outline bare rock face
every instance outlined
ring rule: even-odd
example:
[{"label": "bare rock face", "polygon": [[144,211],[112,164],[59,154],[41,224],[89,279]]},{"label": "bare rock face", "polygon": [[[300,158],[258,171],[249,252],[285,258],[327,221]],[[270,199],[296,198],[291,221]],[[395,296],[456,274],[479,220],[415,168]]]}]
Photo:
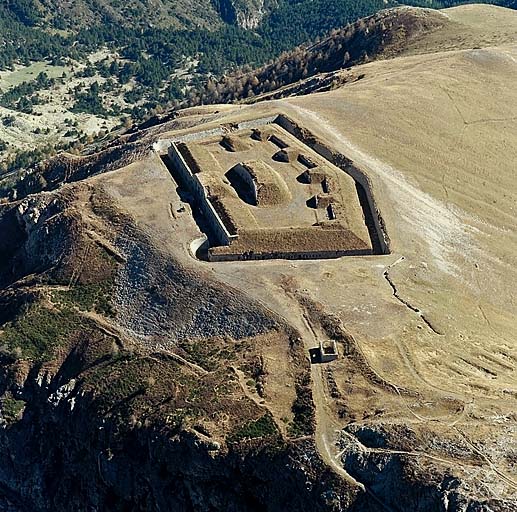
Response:
[{"label": "bare rock face", "polygon": [[268,11],[267,0],[255,0],[249,4],[251,5],[244,5],[239,8],[239,2],[234,2],[237,4],[236,13],[236,20],[238,25],[246,29],[256,29]]},{"label": "bare rock face", "polygon": [[277,0],[213,0],[214,5],[226,22],[234,23],[243,28],[251,30],[257,28],[260,23],[263,19],[272,9],[278,5]]}]

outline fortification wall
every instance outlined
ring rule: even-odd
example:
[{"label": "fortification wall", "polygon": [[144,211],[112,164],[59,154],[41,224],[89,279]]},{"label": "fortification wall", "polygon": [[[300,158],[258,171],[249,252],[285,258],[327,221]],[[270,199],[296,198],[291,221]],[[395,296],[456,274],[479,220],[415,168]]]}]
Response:
[{"label": "fortification wall", "polygon": [[331,259],[346,256],[366,256],[372,254],[370,249],[350,250],[317,251],[297,252],[284,252],[280,251],[270,252],[255,252],[251,251],[242,253],[242,252],[219,254],[215,253],[209,249],[208,254],[208,260],[214,262],[245,261],[250,261],[276,259],[296,260],[313,259]]},{"label": "fortification wall", "polygon": [[299,126],[292,120],[283,114],[279,114],[274,122],[298,139],[324,158],[354,178],[354,179],[364,190],[375,229],[375,239],[372,239],[372,245],[382,254],[390,254],[389,239],[386,232],[384,222],[375,202],[372,192],[371,182],[365,173],[355,166],[352,161],[341,154],[334,151],[320,141],[309,131]]},{"label": "fortification wall", "polygon": [[[232,241],[237,239],[238,235],[230,233],[208,198],[206,190],[195,174],[191,170],[176,146],[176,142],[186,142],[200,140],[210,137],[224,135],[230,131],[256,128],[275,123],[284,129],[325,159],[352,177],[364,192],[365,200],[361,201],[365,215],[369,215],[374,226],[370,233],[376,254],[390,254],[389,238],[386,233],[383,220],[374,200],[371,183],[367,175],[354,165],[352,161],[324,144],[311,133],[283,114],[247,121],[226,128],[226,126],[180,136],[172,140],[161,140],[156,143],[155,149],[164,150],[166,141],[169,145],[168,154],[177,172],[195,198],[218,244],[224,246],[230,246]],[[293,260],[338,258],[344,256],[363,256],[372,254],[371,249],[353,249],[355,250],[301,251],[296,252],[284,251],[260,252],[230,252],[220,253],[208,250],[208,260],[213,262],[279,259]],[[247,172],[240,176],[247,181],[251,179],[253,188],[257,186]]]},{"label": "fortification wall", "polygon": [[160,154],[165,154],[167,153],[171,143],[178,142],[193,142],[214,137],[221,137],[232,131],[239,130],[245,130],[262,127],[274,123],[278,116],[272,116],[244,121],[235,125],[229,126],[225,125],[207,130],[183,134],[173,138],[167,139],[158,139],[153,145],[153,149]]},{"label": "fortification wall", "polygon": [[218,243],[225,246],[229,245],[233,239],[237,239],[237,235],[230,234],[224,223],[207,197],[206,190],[197,177],[191,170],[179,150],[176,144],[172,142],[168,150],[168,154],[180,178],[188,188],[188,191],[193,195],[209,226]]},{"label": "fortification wall", "polygon": [[277,118],[277,115],[268,117],[244,121],[238,124],[238,130],[244,130],[256,128],[259,128],[268,124],[271,124],[275,122]]},{"label": "fortification wall", "polygon": [[199,140],[203,140],[207,138],[222,136],[226,133],[222,127],[218,127],[213,129],[192,133],[182,135],[175,139],[171,140],[171,142],[194,142]]}]

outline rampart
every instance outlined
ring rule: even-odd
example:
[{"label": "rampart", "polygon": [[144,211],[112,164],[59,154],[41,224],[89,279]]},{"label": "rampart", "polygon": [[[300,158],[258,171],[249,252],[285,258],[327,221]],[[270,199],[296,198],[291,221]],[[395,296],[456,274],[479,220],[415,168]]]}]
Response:
[{"label": "rampart", "polygon": [[190,168],[180,152],[176,142],[172,142],[167,153],[180,177],[187,189],[194,197],[208,224],[211,231],[220,245],[229,245],[233,239],[237,239],[237,235],[230,233],[208,198],[205,188]]},{"label": "rampart", "polygon": [[229,246],[212,247],[208,252],[208,260],[215,261],[286,259],[294,260],[301,259],[326,259],[347,256],[372,255],[371,248],[365,243],[357,238],[355,234],[348,230],[321,227],[318,231],[310,228],[286,228],[250,230],[244,231],[234,243]]},{"label": "rampart", "polygon": [[[288,248],[279,251],[273,250],[241,251],[237,242],[234,250],[230,246],[239,239],[239,235],[231,233],[209,199],[206,189],[187,163],[178,148],[178,143],[201,140],[215,135],[222,136],[229,131],[227,126],[204,131],[182,135],[173,140],[169,140],[168,155],[185,186],[193,196],[204,216],[217,244],[224,247],[212,247],[208,252],[208,260],[214,261],[256,260],[271,259],[316,259],[335,258],[345,256],[372,255],[372,249],[329,249],[317,250],[312,248],[304,251],[293,251]],[[366,174],[354,165],[353,161],[328,147],[311,133],[283,114],[246,121],[233,126],[231,130],[256,129],[272,124],[276,124],[328,161],[352,177],[356,182],[369,232],[374,254],[390,254],[389,238],[386,233],[384,223],[373,197],[370,181]],[[318,181],[319,175],[317,167],[309,158],[302,155],[302,163],[308,167],[309,181]],[[280,148],[288,147],[279,137],[268,139]],[[154,148],[159,151],[165,148],[164,141],[158,141]],[[331,204],[328,204],[330,219],[336,218]],[[323,191],[329,193],[328,181],[325,177]],[[253,178],[240,175],[247,180]]]},{"label": "rampart", "polygon": [[311,133],[283,114],[279,114],[274,122],[309,147],[314,151],[340,169],[353,177],[363,190],[367,203],[363,209],[366,220],[370,220],[373,225],[369,227],[374,253],[386,254],[390,254],[389,243],[389,238],[386,233],[385,229],[384,222],[375,202],[371,189],[371,184],[366,174],[356,167],[351,160],[339,153],[334,151],[320,141]]}]

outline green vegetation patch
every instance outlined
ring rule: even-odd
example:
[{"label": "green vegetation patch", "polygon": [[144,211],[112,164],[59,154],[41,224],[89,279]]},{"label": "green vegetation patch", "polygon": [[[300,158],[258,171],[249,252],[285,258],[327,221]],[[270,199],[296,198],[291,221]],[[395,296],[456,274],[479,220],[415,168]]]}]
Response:
[{"label": "green vegetation patch", "polygon": [[138,426],[163,423],[165,417],[165,425],[171,434],[179,432],[189,420],[201,414],[201,410],[197,403],[203,400],[198,389],[200,385],[199,380],[190,376],[183,375],[177,363],[170,361],[162,362],[150,356],[139,355],[128,352],[120,352],[85,376],[85,389],[93,392],[94,399],[93,403],[98,415],[109,417],[119,433]]},{"label": "green vegetation patch", "polygon": [[18,420],[21,414],[25,407],[25,401],[16,399],[9,396],[7,396],[2,399],[0,403],[1,405],[2,415],[8,423],[12,423]]},{"label": "green vegetation patch", "polygon": [[293,421],[289,426],[289,434],[293,437],[299,437],[313,434],[315,429],[315,408],[312,396],[312,391],[310,385],[310,374],[307,372],[298,377],[296,385],[296,397],[292,406],[292,411],[294,415]]},{"label": "green vegetation patch", "polygon": [[41,304],[32,304],[11,322],[5,326],[3,331],[0,335],[0,342],[3,346],[3,351],[18,359],[29,359],[41,361],[49,360],[54,352],[55,348],[64,344],[74,331],[78,330],[82,326],[81,318],[69,308],[60,309],[51,309]]},{"label": "green vegetation patch", "polygon": [[27,66],[17,67],[12,71],[3,73],[0,77],[0,89],[6,91],[25,82],[31,81],[42,73],[53,79],[62,77],[66,73],[70,73],[70,68],[63,66],[53,66],[47,62],[43,61],[38,62],[34,62]]},{"label": "green vegetation patch", "polygon": [[153,386],[149,379],[153,372],[153,365],[151,361],[138,357],[126,352],[122,352],[117,354],[105,365],[96,369],[96,371],[89,375],[86,381],[96,392],[99,396],[98,403],[101,409],[106,413],[111,408],[115,407],[117,403],[145,394],[148,389]]},{"label": "green vegetation patch", "polygon": [[227,442],[233,443],[248,439],[257,439],[266,438],[279,435],[278,429],[271,415],[270,414],[266,414],[258,419],[245,424],[239,428],[227,438]]},{"label": "green vegetation patch", "polygon": [[88,284],[77,285],[66,291],[53,291],[52,296],[53,306],[45,305],[40,302],[36,302],[24,307],[14,320],[6,324],[0,334],[0,344],[3,352],[17,359],[28,359],[40,361],[48,361],[52,356],[56,348],[64,345],[73,334],[87,328],[87,323],[77,310],[88,311],[95,311],[106,316],[114,317],[115,311],[111,303],[111,297],[114,281],[112,276],[100,282]]},{"label": "green vegetation patch", "polygon": [[23,82],[17,85],[0,95],[0,105],[8,109],[12,109],[29,114],[33,112],[33,105],[40,102],[37,93],[39,90],[51,88],[55,83],[54,79],[49,78],[47,74],[42,72],[37,77],[35,80],[28,82]]},{"label": "green vegetation patch", "polygon": [[217,338],[208,338],[206,339],[184,339],[179,342],[179,347],[187,353],[187,359],[208,371],[215,371],[220,365],[221,361],[226,362],[236,361],[238,345],[229,340],[221,340]]},{"label": "green vegetation patch", "polygon": [[95,311],[106,316],[111,317],[115,317],[115,311],[112,305],[111,300],[114,282],[112,278],[100,282],[73,286],[70,290],[54,292],[52,296],[55,302],[70,307],[76,306],[83,311]]}]

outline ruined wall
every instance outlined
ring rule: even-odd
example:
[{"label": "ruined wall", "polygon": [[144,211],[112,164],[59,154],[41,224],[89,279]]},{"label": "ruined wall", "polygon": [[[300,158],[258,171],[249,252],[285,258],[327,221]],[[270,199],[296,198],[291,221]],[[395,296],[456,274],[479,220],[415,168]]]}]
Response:
[{"label": "ruined wall", "polygon": [[268,117],[244,121],[238,124],[238,130],[244,130],[263,127],[263,126],[274,123],[278,117],[276,115]]}]

